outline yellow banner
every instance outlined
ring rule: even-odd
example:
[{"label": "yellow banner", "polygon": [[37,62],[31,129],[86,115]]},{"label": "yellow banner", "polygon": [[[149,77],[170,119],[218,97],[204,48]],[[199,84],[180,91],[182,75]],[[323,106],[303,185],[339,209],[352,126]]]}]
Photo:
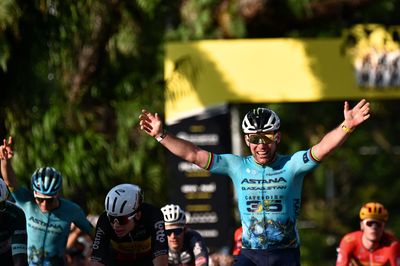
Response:
[{"label": "yellow banner", "polygon": [[[369,98],[388,99],[400,97],[400,53],[395,41],[390,42],[393,32],[397,32],[397,28],[391,32],[378,25],[367,26],[357,26],[348,31],[345,38],[329,39],[272,39],[218,40],[183,43],[169,43],[166,47],[165,69],[166,91],[166,121],[170,124],[179,119],[193,115],[207,108],[223,104],[239,102],[244,103],[293,102]],[[395,80],[397,72],[399,79]],[[381,42],[384,38],[387,42]]]}]

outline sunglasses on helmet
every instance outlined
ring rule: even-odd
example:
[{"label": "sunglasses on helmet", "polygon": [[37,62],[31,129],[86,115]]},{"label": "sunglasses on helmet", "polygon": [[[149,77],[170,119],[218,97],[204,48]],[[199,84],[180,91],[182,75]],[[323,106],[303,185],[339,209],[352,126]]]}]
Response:
[{"label": "sunglasses on helmet", "polygon": [[248,135],[248,141],[253,144],[268,144],[273,142],[276,141],[276,135],[273,133],[260,133],[256,134],[252,134]]},{"label": "sunglasses on helmet", "polygon": [[137,213],[132,213],[132,214],[121,216],[115,216],[108,214],[107,215],[108,219],[111,224],[115,224],[113,223],[118,222],[119,225],[125,225],[136,216]]},{"label": "sunglasses on helmet", "polygon": [[173,232],[175,236],[176,236],[180,235],[183,231],[183,228],[175,228],[173,229],[167,229],[166,232],[167,236],[171,236],[172,234]]}]

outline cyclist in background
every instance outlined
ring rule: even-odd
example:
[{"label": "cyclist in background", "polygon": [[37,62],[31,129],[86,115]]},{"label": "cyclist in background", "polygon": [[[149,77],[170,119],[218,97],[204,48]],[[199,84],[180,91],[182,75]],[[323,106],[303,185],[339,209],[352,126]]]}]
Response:
[{"label": "cyclist in background", "polygon": [[86,218],[84,213],[80,206],[71,201],[59,196],[62,186],[62,175],[55,169],[51,167],[45,167],[37,169],[33,174],[31,178],[33,193],[26,188],[19,187],[10,161],[13,157],[12,140],[11,136],[7,142],[4,138],[3,143],[0,147],[1,165],[1,171],[3,178],[18,206],[24,210],[26,217],[26,224],[28,239],[27,245],[28,261],[29,265],[65,265],[65,249],[70,230],[71,223],[73,223],[83,231],[88,234],[92,233],[93,227]]},{"label": "cyclist in background", "polygon": [[251,152],[251,156],[239,156],[231,154],[215,154],[202,149],[190,142],[179,138],[165,131],[159,115],[143,110],[139,117],[141,129],[154,138],[172,153],[181,158],[213,173],[226,175],[231,178],[237,193],[239,210],[243,229],[242,242],[242,250],[236,261],[236,265],[276,265],[281,266],[300,265],[300,244],[296,224],[297,217],[300,212],[302,184],[305,175],[317,167],[321,161],[342,144],[358,126],[370,117],[369,110],[369,104],[364,98],[351,109],[348,102],[344,102],[344,121],[338,126],[326,134],[319,143],[306,150],[302,150],[290,155],[282,155],[277,152],[277,147],[281,140],[280,125],[280,119],[275,112],[267,108],[260,108],[254,109],[246,114],[242,122],[242,127],[245,141]]},{"label": "cyclist in background", "polygon": [[234,233],[234,237],[232,254],[235,258],[240,254],[242,247],[242,226],[241,226],[237,228]]},{"label": "cyclist in background", "polygon": [[341,240],[336,263],[337,266],[349,266],[366,265],[381,266],[385,265],[398,266],[400,265],[400,246],[398,240],[392,235],[384,231],[385,225],[388,219],[388,212],[382,204],[375,202],[370,202],[362,206],[359,215],[361,220],[360,225],[360,230],[346,234]]},{"label": "cyclist in background", "polygon": [[164,223],[161,211],[157,208],[150,204],[143,202],[143,196],[140,187],[132,184],[120,184],[111,189],[108,193],[105,200],[105,212],[101,214],[97,222],[95,236],[92,248],[91,265],[147,265],[164,266],[168,264],[168,246],[165,231]]},{"label": "cyclist in background", "polygon": [[196,231],[191,229],[186,226],[186,215],[179,205],[170,204],[160,208],[164,216],[165,225],[168,241],[169,250],[168,261],[168,265],[181,266],[204,266],[208,265],[208,250],[201,235]]},{"label": "cyclist in background", "polygon": [[0,261],[2,266],[22,266],[27,265],[27,250],[26,246],[27,244],[26,221],[23,210],[7,200],[8,196],[8,190],[4,181],[0,178]]}]

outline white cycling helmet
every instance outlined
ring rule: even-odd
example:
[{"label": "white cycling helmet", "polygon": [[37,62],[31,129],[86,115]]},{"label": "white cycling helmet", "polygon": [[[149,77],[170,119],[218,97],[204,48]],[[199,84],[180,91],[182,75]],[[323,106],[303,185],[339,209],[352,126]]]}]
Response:
[{"label": "white cycling helmet", "polygon": [[140,187],[136,185],[130,184],[120,184],[111,189],[108,193],[105,200],[105,209],[108,215],[116,216],[120,216],[131,215],[138,211],[143,201],[143,196]]},{"label": "white cycling helmet", "polygon": [[162,214],[163,212],[164,220],[166,225],[181,224],[186,224],[186,217],[185,213],[181,208],[179,205],[169,204],[170,205],[165,205],[165,206],[161,208]]},{"label": "white cycling helmet", "polygon": [[273,111],[267,108],[257,108],[250,111],[246,114],[242,122],[242,129],[245,134],[258,133],[264,132],[275,131],[280,128],[280,120],[277,114]]},{"label": "white cycling helmet", "polygon": [[8,198],[8,189],[6,184],[3,179],[0,179],[0,202],[3,202],[7,200]]}]

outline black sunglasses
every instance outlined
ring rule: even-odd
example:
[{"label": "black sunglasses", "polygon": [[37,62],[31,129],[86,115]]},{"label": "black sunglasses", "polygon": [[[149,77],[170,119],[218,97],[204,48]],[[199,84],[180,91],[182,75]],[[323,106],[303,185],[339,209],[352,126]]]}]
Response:
[{"label": "black sunglasses", "polygon": [[48,204],[52,204],[55,200],[57,198],[49,198],[35,197],[35,200],[39,203],[43,203],[45,200]]},{"label": "black sunglasses", "polygon": [[384,222],[376,221],[366,221],[365,223],[368,227],[372,227],[374,225],[379,228],[382,227],[383,223]]},{"label": "black sunglasses", "polygon": [[173,232],[175,236],[176,236],[180,235],[183,231],[183,228],[176,228],[174,229],[170,229],[166,230],[166,232],[167,236],[171,236]]},{"label": "black sunglasses", "polygon": [[125,225],[136,216],[136,213],[131,214],[122,216],[115,216],[107,214],[108,219],[111,224],[113,224],[117,221],[119,225]]}]

